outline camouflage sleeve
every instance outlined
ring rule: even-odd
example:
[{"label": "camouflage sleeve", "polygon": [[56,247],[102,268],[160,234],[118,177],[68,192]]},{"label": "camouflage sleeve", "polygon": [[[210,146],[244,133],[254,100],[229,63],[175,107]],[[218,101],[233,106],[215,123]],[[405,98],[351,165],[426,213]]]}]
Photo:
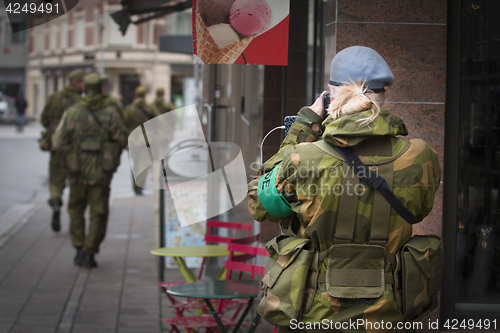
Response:
[{"label": "camouflage sleeve", "polygon": [[175,109],[175,106],[170,102],[166,102],[165,105],[168,113],[168,111],[171,111]]},{"label": "camouflage sleeve", "polygon": [[119,144],[123,147],[127,146],[128,132],[127,128],[124,123],[125,122],[123,122],[118,110],[117,110],[111,114],[111,139]]},{"label": "camouflage sleeve", "polygon": [[311,127],[314,122],[320,124],[320,133],[325,129],[321,125],[323,119],[308,107],[303,107],[299,112],[295,121],[292,125],[287,135],[283,141],[278,152],[262,165],[259,169],[259,176],[272,170],[275,166],[279,164],[283,158],[284,152],[299,143],[306,142],[313,142],[318,140],[320,134],[316,133]]},{"label": "camouflage sleeve", "polygon": [[[285,196],[289,202],[296,200],[295,188],[287,182],[287,177],[290,176],[290,167],[293,167],[289,150],[297,144],[304,142],[313,142],[318,140],[319,134],[313,131],[311,127],[313,123],[317,123],[321,124],[322,118],[306,106],[299,111],[296,121],[291,127],[287,135],[281,145],[279,151],[259,168],[258,176],[249,183],[247,195],[249,197],[248,208],[249,213],[258,221],[262,221],[267,220],[272,222],[276,222],[280,221],[286,229],[291,217],[279,219],[267,212],[257,196],[257,186],[260,178],[270,171],[280,163],[282,163],[276,179],[276,185],[279,193],[288,192]],[[321,126],[319,130],[324,130]]]},{"label": "camouflage sleeve", "polygon": [[148,109],[146,110],[154,117],[161,115],[161,113],[159,109],[154,104],[147,105]]},{"label": "camouflage sleeve", "polygon": [[44,127],[47,128],[50,126],[51,120],[51,110],[53,106],[53,101],[55,98],[55,94],[51,94],[53,95],[50,95],[43,109],[41,116],[41,122]]},{"label": "camouflage sleeve", "polygon": [[125,126],[126,126],[129,130],[133,123],[133,106],[129,105],[125,110],[123,114],[124,116],[124,120],[123,122]]},{"label": "camouflage sleeve", "polygon": [[70,116],[68,116],[68,112],[72,112],[69,110],[64,112],[58,125],[51,139],[52,141],[52,151],[56,151],[60,150],[69,145],[71,145],[72,130],[73,130],[72,126],[72,122],[70,120]]},{"label": "camouflage sleeve", "polygon": [[421,183],[427,182],[429,184],[429,188],[426,193],[423,199],[420,214],[418,214],[417,219],[420,223],[432,210],[434,204],[435,198],[435,194],[438,189],[440,185],[441,179],[441,168],[438,157],[437,153],[426,143],[426,148],[431,156],[429,162],[422,164],[423,172],[423,177]]},{"label": "camouflage sleeve", "polygon": [[118,100],[112,97],[110,97],[110,101],[113,106],[118,110],[120,117],[122,117],[122,121],[124,116],[124,111],[122,107],[118,101]]},{"label": "camouflage sleeve", "polygon": [[148,112],[150,112],[152,115],[157,116],[161,114],[161,112],[159,110],[155,105],[155,103],[152,103],[147,105],[149,109]]}]

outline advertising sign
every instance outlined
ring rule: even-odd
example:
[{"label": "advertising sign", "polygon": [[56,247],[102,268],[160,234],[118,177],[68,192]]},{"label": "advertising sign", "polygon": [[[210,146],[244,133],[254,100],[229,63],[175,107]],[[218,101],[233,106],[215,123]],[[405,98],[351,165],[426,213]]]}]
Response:
[{"label": "advertising sign", "polygon": [[288,53],[288,34],[289,0],[193,0],[193,45],[194,63],[213,64],[241,64],[264,65],[287,65]]}]

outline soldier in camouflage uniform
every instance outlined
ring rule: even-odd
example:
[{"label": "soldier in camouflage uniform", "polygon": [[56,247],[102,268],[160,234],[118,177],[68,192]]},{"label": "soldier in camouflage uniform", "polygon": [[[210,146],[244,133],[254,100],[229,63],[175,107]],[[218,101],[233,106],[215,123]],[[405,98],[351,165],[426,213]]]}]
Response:
[{"label": "soldier in camouflage uniform", "polygon": [[175,127],[178,119],[176,112],[173,110],[175,109],[174,105],[170,102],[166,102],[164,99],[164,88],[161,87],[156,89],[156,98],[152,104],[150,104],[151,109],[153,109],[157,115],[161,115],[171,111],[174,111],[169,114],[169,120],[172,120],[165,129],[164,133],[166,136],[166,141],[171,142],[174,136],[175,131]]},{"label": "soldier in camouflage uniform", "polygon": [[121,117],[124,118],[124,111],[121,105],[116,98],[112,97],[109,92],[110,90],[110,80],[109,76],[105,75],[100,76],[101,88],[101,93],[105,99],[106,103],[106,105],[110,105],[113,106],[118,109]]},{"label": "soldier in camouflage uniform", "polygon": [[84,72],[81,70],[74,70],[67,76],[70,84],[64,87],[62,91],[52,94],[48,99],[41,116],[41,123],[46,129],[43,135],[47,143],[47,149],[51,150],[49,166],[49,183],[50,195],[49,204],[53,209],[53,213],[51,225],[53,230],[57,232],[60,230],[60,208],[62,205],[61,197],[64,189],[67,176],[67,172],[65,168],[63,159],[60,157],[51,149],[50,138],[59,123],[64,111],[72,105],[80,100],[83,87],[83,80]]},{"label": "soldier in camouflage uniform", "polygon": [[[137,127],[159,115],[160,115],[157,110],[152,108],[147,104],[145,100],[146,96],[146,89],[142,86],[138,86],[135,91],[135,98],[133,102],[125,109],[124,116],[125,124],[129,130],[129,134]],[[134,190],[135,194],[142,195],[142,188],[138,186],[134,179],[134,175],[132,173],[132,178]],[[146,177],[146,172],[140,176],[142,177]],[[139,182],[142,183],[142,180]]]},{"label": "soldier in camouflage uniform", "polygon": [[[90,268],[98,266],[93,255],[99,252],[99,247],[105,236],[107,225],[110,185],[113,174],[120,162],[120,153],[127,141],[127,130],[116,107],[106,104],[106,100],[100,93],[99,74],[91,73],[84,77],[86,95],[82,100],[66,111],[52,139],[55,147],[65,158],[69,170],[70,194],[68,209],[70,220],[70,232],[72,244],[76,249],[75,264]],[[90,208],[90,222],[87,235],[85,235],[85,221],[84,214],[88,204]]]},{"label": "soldier in camouflage uniform", "polygon": [[[392,72],[379,54],[370,49],[357,46],[339,52],[332,62],[329,90],[333,100],[330,106],[328,119],[323,120],[323,94],[312,106],[302,108],[278,152],[260,167],[257,178],[249,183],[249,212],[258,222],[266,220],[279,223],[291,234],[310,239],[316,252],[331,248],[336,231],[342,197],[346,195],[356,195],[352,209],[356,209],[352,243],[367,244],[370,236],[375,189],[368,186],[361,187],[358,194],[354,188],[347,188],[343,178],[347,178],[347,164],[332,146],[352,147],[365,164],[378,164],[393,160],[393,177],[387,181],[393,184],[392,192],[420,222],[430,213],[433,206],[435,193],[440,183],[441,171],[437,155],[427,143],[420,139],[406,140],[400,137],[408,134],[406,126],[402,119],[385,109],[376,110],[375,104],[382,104],[384,99],[384,87],[393,83]],[[325,319],[340,323],[362,319],[371,322],[403,322],[403,316],[396,304],[392,287],[387,287],[381,297],[372,299],[340,299],[328,295],[325,282],[318,282],[314,290],[312,305],[307,313],[302,313],[301,322],[305,324],[302,330],[280,325],[279,332],[317,332],[311,324]],[[266,198],[257,195],[257,188],[260,178],[271,172],[274,168],[278,168],[275,183],[277,191],[282,194],[289,204],[290,216],[281,219],[272,215],[264,206]],[[394,254],[412,237],[412,226],[393,210],[389,214],[387,241],[384,246],[389,253]],[[356,329],[340,329],[341,332],[383,332],[363,326]],[[320,275],[326,272],[326,259],[320,263]],[[275,303],[277,307],[284,295],[277,295]],[[381,93],[366,92],[366,87]],[[353,84],[351,80],[361,80],[359,85]]]},{"label": "soldier in camouflage uniform", "polygon": [[170,102],[166,102],[164,98],[164,88],[161,87],[156,89],[156,98],[153,103],[150,104],[150,108],[155,109],[156,114],[162,114],[166,113],[175,109],[174,105]]}]

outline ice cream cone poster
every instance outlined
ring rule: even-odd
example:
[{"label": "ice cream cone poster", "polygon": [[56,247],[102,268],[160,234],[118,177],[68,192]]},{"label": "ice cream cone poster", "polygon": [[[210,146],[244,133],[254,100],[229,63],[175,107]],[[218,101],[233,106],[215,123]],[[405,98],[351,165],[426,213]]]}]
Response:
[{"label": "ice cream cone poster", "polygon": [[193,0],[193,55],[194,63],[215,64],[240,64],[263,65],[287,65],[288,53],[288,34],[289,0]]}]

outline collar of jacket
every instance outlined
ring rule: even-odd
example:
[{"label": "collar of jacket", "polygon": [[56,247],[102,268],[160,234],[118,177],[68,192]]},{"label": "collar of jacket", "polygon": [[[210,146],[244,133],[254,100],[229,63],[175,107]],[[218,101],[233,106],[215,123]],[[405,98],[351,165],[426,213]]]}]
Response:
[{"label": "collar of jacket", "polygon": [[69,84],[63,88],[63,94],[67,95],[76,94],[80,95],[81,94],[81,90],[80,89],[76,87],[71,84]]},{"label": "collar of jacket", "polygon": [[371,137],[382,136],[390,136],[394,137],[400,135],[406,136],[408,133],[407,127],[401,118],[391,113],[385,109],[381,109],[380,115],[376,117],[373,122],[365,125],[361,125],[361,121],[365,118],[371,115],[371,111],[364,111],[359,113],[343,116],[333,121],[329,116],[323,123],[325,130],[323,136],[324,140],[331,144],[342,147],[350,147],[355,146],[366,139]]},{"label": "collar of jacket", "polygon": [[142,106],[146,105],[146,103],[144,99],[142,98],[135,98],[133,102],[131,103],[135,106]]},{"label": "collar of jacket", "polygon": [[89,94],[86,94],[82,101],[82,105],[95,111],[103,108],[105,99],[101,94],[91,93],[87,93]]}]

